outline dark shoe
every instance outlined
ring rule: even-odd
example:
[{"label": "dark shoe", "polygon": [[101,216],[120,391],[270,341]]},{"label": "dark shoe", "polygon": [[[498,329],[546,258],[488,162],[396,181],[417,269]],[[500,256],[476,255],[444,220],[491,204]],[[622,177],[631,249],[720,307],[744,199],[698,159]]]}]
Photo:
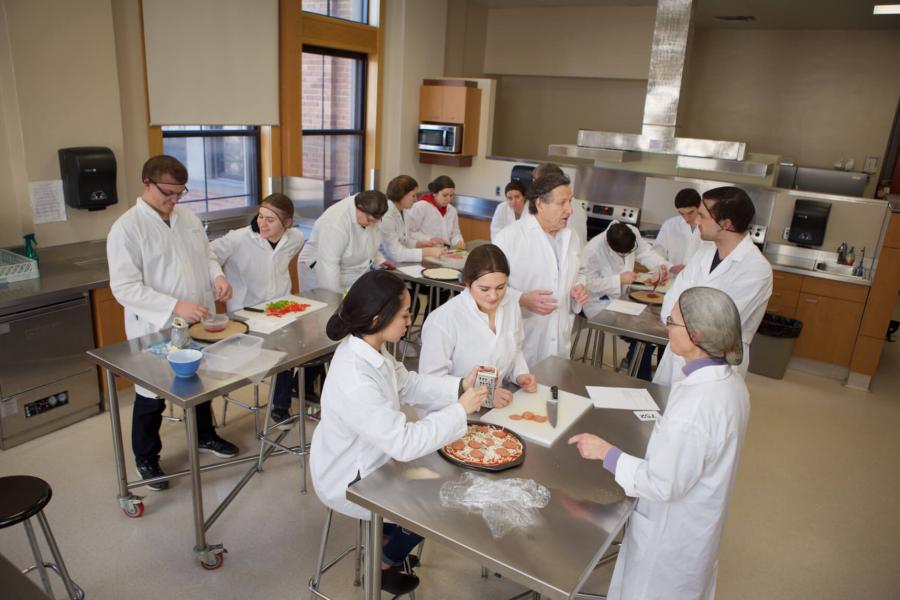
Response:
[{"label": "dark shoe", "polygon": [[288,408],[273,407],[271,417],[272,422],[281,430],[290,430],[294,423],[290,420],[292,416]]},{"label": "dark shoe", "polygon": [[198,445],[200,453],[211,453],[219,457],[226,458],[236,457],[240,451],[237,446],[219,437],[214,437],[207,440],[201,441]]},{"label": "dark shoe", "polygon": [[[158,460],[136,460],[137,471],[141,479],[149,479],[164,476],[165,474],[160,468]],[[169,481],[162,481],[146,485],[148,488],[155,491],[162,491],[168,489],[169,485]]]},{"label": "dark shoe", "polygon": [[391,568],[381,571],[381,589],[396,596],[408,594],[417,588],[419,584],[419,579],[417,576],[408,574],[400,570]]}]

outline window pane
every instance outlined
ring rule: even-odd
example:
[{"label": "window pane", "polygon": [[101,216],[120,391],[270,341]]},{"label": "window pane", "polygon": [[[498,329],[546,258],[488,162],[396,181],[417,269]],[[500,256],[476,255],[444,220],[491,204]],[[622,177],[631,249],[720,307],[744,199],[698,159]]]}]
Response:
[{"label": "window pane", "polygon": [[308,12],[340,18],[363,23],[367,22],[366,8],[367,0],[302,0],[302,10]]},{"label": "window pane", "polygon": [[362,190],[361,173],[362,147],[362,135],[350,135],[318,136],[303,136],[303,176],[326,181],[325,207],[346,196]]},{"label": "window pane", "polygon": [[302,95],[301,102],[302,128],[327,130],[336,129],[362,129],[362,123],[360,105],[362,93],[362,59],[332,56],[309,52],[302,52]]}]

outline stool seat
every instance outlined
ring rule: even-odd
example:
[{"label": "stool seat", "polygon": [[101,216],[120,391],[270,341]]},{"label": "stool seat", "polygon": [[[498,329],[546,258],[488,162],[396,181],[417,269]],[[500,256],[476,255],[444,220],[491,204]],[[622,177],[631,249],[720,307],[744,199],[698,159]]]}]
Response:
[{"label": "stool seat", "polygon": [[52,496],[52,490],[49,484],[42,479],[31,476],[18,475],[12,476],[0,477],[0,529],[5,528],[23,522],[39,513],[48,503]]}]

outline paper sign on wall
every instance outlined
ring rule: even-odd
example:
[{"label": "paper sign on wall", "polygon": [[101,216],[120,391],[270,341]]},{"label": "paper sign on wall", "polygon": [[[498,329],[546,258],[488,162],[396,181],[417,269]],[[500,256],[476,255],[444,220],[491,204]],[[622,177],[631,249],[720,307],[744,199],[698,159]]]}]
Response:
[{"label": "paper sign on wall", "polygon": [[41,181],[29,182],[29,194],[33,212],[33,224],[38,224],[63,221],[67,219],[62,182],[61,180],[52,180],[48,181]]}]

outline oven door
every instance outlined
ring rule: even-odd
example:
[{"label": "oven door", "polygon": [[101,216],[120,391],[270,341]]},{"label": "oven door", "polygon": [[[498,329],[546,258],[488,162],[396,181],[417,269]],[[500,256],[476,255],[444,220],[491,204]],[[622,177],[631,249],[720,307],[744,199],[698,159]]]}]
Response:
[{"label": "oven door", "polygon": [[600,218],[588,215],[587,220],[587,239],[590,240],[596,236],[606,231],[613,219],[605,218]]}]

